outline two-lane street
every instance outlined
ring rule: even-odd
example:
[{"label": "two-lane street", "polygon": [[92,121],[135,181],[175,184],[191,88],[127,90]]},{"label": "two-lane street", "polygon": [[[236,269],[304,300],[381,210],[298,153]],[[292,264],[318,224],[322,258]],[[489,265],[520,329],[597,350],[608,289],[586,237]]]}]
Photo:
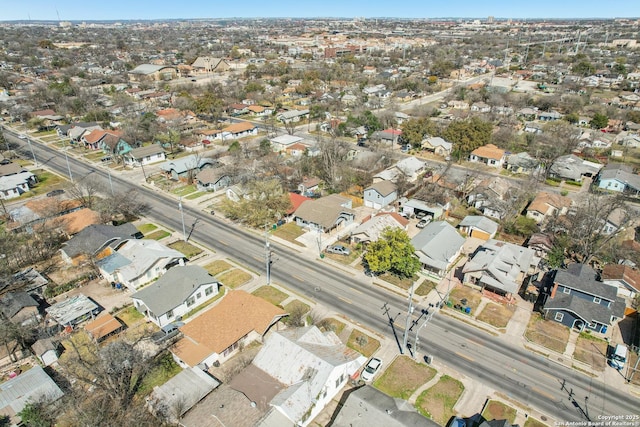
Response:
[{"label": "two-lane street", "polygon": [[[419,353],[432,355],[441,363],[502,393],[560,421],[589,419],[597,421],[599,415],[616,415],[637,414],[640,407],[640,400],[631,396],[626,390],[617,389],[596,379],[565,367],[524,349],[520,342],[510,342],[503,337],[496,337],[442,314],[436,314],[428,326],[420,331]],[[392,339],[393,335],[389,322],[382,309],[383,304],[387,302],[391,316],[406,312],[406,299],[373,285],[363,274],[335,269],[320,259],[307,253],[301,253],[272,241],[271,245],[275,260],[272,270],[272,280]],[[185,223],[189,229],[195,222],[192,239],[243,264],[252,271],[259,272],[264,271],[264,235],[259,232],[253,233],[184,204]],[[111,178],[116,192],[136,188],[141,198],[151,206],[150,219],[178,231],[183,229],[177,199],[113,174]],[[67,162],[63,153],[33,141],[32,147],[40,163],[64,176],[68,174]],[[74,177],[81,177],[90,174],[104,180],[105,188],[109,188],[108,175],[105,169],[86,164],[70,157],[69,166]],[[11,141],[20,144],[24,157],[31,158],[30,150],[25,141],[10,137]],[[571,401],[567,389],[574,393]]]}]

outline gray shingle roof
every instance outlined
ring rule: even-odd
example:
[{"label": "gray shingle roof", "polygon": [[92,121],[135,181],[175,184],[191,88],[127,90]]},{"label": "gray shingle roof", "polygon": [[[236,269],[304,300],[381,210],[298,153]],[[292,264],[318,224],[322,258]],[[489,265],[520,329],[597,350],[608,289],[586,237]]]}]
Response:
[{"label": "gray shingle roof", "polygon": [[93,254],[102,248],[108,245],[111,241],[115,241],[133,238],[139,231],[130,223],[127,223],[117,226],[96,224],[88,226],[78,233],[64,245],[62,250],[71,258],[84,253]]},{"label": "gray shingle roof", "polygon": [[150,145],[144,146],[136,148],[127,153],[127,157],[135,159],[139,159],[143,158],[147,156],[158,154],[164,152],[164,150],[160,144],[152,144]]},{"label": "gray shingle roof", "polygon": [[215,284],[219,282],[202,267],[195,265],[190,266],[177,266],[170,269],[155,282],[132,295],[132,298],[141,300],[157,317],[180,305],[202,285]]},{"label": "gray shingle roof", "polygon": [[555,275],[554,282],[567,287],[605,299],[611,301],[616,301],[617,291],[615,286],[608,285],[600,281],[596,280],[596,272],[588,265],[576,263],[570,265],[564,270],[557,270]]},{"label": "gray shingle roof", "polygon": [[0,301],[0,311],[9,319],[15,316],[21,309],[28,307],[38,307],[38,303],[28,294],[25,292],[8,292]]},{"label": "gray shingle roof", "polygon": [[0,408],[11,408],[15,414],[21,411],[28,401],[37,401],[42,398],[45,402],[50,402],[62,397],[64,393],[45,371],[41,367],[37,365],[18,376],[5,382],[0,385]]},{"label": "gray shingle roof", "polygon": [[457,232],[455,228],[445,221],[437,221],[429,224],[414,237],[411,242],[415,249],[418,257],[423,264],[440,269],[447,268],[450,258],[458,252],[464,243],[465,239]]},{"label": "gray shingle roof", "polygon": [[595,321],[605,325],[611,325],[611,315],[621,319],[624,314],[624,302],[620,303],[617,297],[612,309],[605,306],[580,297],[569,294],[558,294],[555,298],[547,300],[544,307],[545,311],[552,311],[565,310],[573,313],[588,323]]},{"label": "gray shingle roof", "polygon": [[389,181],[380,181],[375,183],[374,183],[365,190],[372,189],[374,190],[380,194],[385,197],[392,193],[392,192],[396,191],[396,186],[393,182]]},{"label": "gray shingle roof", "polygon": [[172,170],[179,174],[184,173],[190,170],[197,168],[201,168],[206,165],[211,165],[215,163],[213,159],[204,157],[200,157],[195,154],[184,157],[177,159],[171,160],[160,164],[160,169],[167,172],[171,172]]},{"label": "gray shingle roof", "polygon": [[635,190],[640,190],[640,175],[635,174],[623,168],[619,167],[606,167],[600,171],[599,178],[601,180],[610,179],[614,179],[618,181]]},{"label": "gray shingle roof", "polygon": [[335,194],[334,194],[317,199],[304,201],[295,212],[295,216],[310,223],[317,224],[325,228],[330,228],[334,226],[341,214],[346,213],[351,215],[355,215],[355,210],[342,206],[350,200]]},{"label": "gray shingle roof", "polygon": [[496,233],[498,229],[498,224],[486,217],[479,215],[467,215],[458,226],[463,227],[474,227],[487,232],[492,235]]}]

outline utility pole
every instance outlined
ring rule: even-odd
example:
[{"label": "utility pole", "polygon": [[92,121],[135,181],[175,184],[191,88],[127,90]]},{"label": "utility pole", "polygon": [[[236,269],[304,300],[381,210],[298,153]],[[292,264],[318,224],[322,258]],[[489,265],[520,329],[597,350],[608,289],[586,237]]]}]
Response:
[{"label": "utility pole", "polygon": [[114,196],[114,192],[112,179],[109,166],[107,166],[107,169],[109,181],[111,191],[111,195]]},{"label": "utility pole", "polygon": [[65,155],[68,171],[69,178],[72,184],[74,182],[73,179],[72,173],[70,167],[67,150],[65,150],[69,147],[64,147],[63,150]]},{"label": "utility pole", "polygon": [[403,348],[406,352],[409,350],[408,346],[409,330],[411,321],[411,317],[413,313],[414,309],[413,304],[413,299],[414,285],[413,282],[410,289],[409,302],[408,309],[406,318],[405,327],[403,338]]},{"label": "utility pole", "polygon": [[34,161],[35,167],[38,167],[38,162],[29,137],[27,137],[27,141]]},{"label": "utility pole", "polygon": [[183,237],[185,242],[187,241],[187,237],[185,229],[185,225],[183,207],[181,202],[181,198],[180,196],[179,203],[179,209],[181,214],[182,224]]},{"label": "utility pole", "polygon": [[265,224],[265,257],[266,279],[266,284],[270,286],[271,278],[271,254],[268,229],[268,224]]}]

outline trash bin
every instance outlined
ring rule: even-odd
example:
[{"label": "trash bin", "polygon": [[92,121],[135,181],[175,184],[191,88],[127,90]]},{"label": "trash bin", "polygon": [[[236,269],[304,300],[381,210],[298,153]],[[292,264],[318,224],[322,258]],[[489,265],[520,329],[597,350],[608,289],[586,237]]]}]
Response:
[{"label": "trash bin", "polygon": [[446,305],[451,308],[453,305],[454,304],[450,301],[447,301]]},{"label": "trash bin", "polygon": [[471,309],[470,307],[466,307],[465,306],[464,311],[466,314],[470,314],[471,313]]},{"label": "trash bin", "polygon": [[322,260],[325,256],[325,254],[324,253],[320,253],[320,257]]}]

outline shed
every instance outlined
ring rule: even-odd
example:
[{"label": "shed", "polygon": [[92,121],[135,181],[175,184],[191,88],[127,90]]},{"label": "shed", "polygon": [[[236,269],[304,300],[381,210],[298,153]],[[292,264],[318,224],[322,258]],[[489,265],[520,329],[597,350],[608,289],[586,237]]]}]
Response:
[{"label": "shed", "polygon": [[117,333],[124,329],[124,325],[109,313],[104,313],[88,323],[84,326],[85,330],[98,342],[102,341],[109,336]]},{"label": "shed", "polygon": [[87,319],[95,317],[102,309],[94,302],[83,294],[79,294],[63,301],[55,304],[45,309],[48,315],[57,323],[62,326],[74,326]]}]

